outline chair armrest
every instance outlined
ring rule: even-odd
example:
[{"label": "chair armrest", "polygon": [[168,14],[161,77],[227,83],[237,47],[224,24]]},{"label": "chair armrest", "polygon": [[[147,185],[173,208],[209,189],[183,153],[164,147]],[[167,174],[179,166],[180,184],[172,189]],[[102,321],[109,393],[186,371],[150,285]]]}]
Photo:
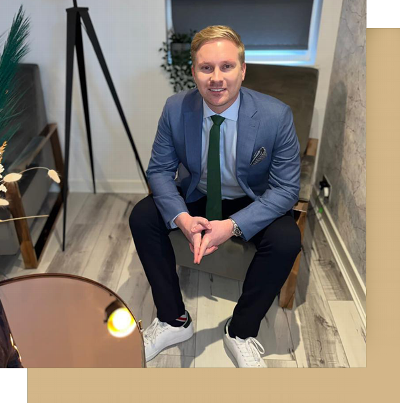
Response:
[{"label": "chair armrest", "polygon": [[305,153],[305,155],[308,155],[316,157],[318,144],[318,139],[313,138],[309,138],[307,146]]},{"label": "chair armrest", "polygon": [[301,164],[300,185],[299,200],[304,201],[309,201],[311,196],[312,188],[311,180],[314,168],[315,162],[315,157],[306,155],[302,156]]},{"label": "chair armrest", "polygon": [[309,201],[311,196],[312,189],[312,185],[311,181],[314,169],[318,142],[318,139],[310,138],[307,147],[305,154],[302,156],[301,161],[300,189],[299,196],[299,200],[304,201]]}]

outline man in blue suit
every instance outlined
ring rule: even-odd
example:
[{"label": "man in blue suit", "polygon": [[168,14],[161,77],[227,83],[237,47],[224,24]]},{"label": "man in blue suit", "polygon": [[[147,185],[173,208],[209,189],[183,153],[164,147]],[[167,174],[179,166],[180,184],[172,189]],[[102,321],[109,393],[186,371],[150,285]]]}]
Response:
[{"label": "man in blue suit", "polygon": [[173,249],[168,234],[178,226],[187,238],[195,263],[200,264],[202,257],[211,253],[233,235],[255,243],[257,251],[247,271],[242,294],[225,327],[224,342],[235,358],[239,367],[264,367],[263,348],[256,338],[262,320],[285,281],[300,250],[300,232],[293,218],[292,208],[298,199],[300,172],[299,146],[290,108],[275,98],[241,87],[246,71],[244,59],[244,46],[238,34],[227,26],[210,26],[196,34],[191,44],[192,72],[198,89],[180,92],[167,100],[159,122],[147,175],[153,193],[138,203],[132,211],[130,225],[138,254],[150,284],[158,316],[144,332],[146,360],[151,360],[164,348],[186,340],[194,335],[193,324],[182,300]]}]

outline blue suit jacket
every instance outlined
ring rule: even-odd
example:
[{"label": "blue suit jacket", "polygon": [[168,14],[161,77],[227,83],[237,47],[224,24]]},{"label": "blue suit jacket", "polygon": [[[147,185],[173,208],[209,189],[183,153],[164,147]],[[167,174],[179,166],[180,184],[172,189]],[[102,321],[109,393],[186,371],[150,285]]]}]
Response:
[{"label": "blue suit jacket", "polygon": [[[238,117],[236,172],[237,180],[242,189],[254,202],[247,207],[231,215],[243,232],[243,238],[247,240],[292,208],[297,201],[300,187],[300,149],[293,122],[293,117],[290,107],[273,97],[242,87],[240,91],[241,100]],[[168,98],[159,121],[147,174],[155,202],[168,228],[171,220],[182,211],[188,212],[185,202],[194,202],[204,195],[195,188],[200,181],[201,171],[202,129],[203,110],[202,97],[196,89],[181,92]],[[250,164],[254,155],[262,146],[266,149],[266,158],[254,165]],[[182,188],[183,197],[178,193],[177,184]],[[178,181],[174,180],[179,165]]]}]

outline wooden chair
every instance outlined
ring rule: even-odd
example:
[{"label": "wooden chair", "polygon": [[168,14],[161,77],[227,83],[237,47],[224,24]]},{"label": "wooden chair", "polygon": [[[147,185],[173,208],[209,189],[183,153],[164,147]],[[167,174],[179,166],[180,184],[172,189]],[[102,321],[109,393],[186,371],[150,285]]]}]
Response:
[{"label": "wooden chair", "polygon": [[[300,229],[302,240],[304,232],[308,207],[312,189],[311,179],[314,168],[318,139],[309,138],[318,78],[318,70],[311,68],[292,67],[285,66],[247,65],[247,71],[244,86],[273,96],[288,104],[292,109],[297,134],[300,142],[301,162],[301,186],[298,203],[294,206],[295,220]],[[170,238],[175,251],[176,261],[178,265],[192,268],[230,278],[243,281],[248,267],[256,250],[252,243],[232,238],[219,247],[217,251],[210,255],[204,257],[200,265],[193,265],[193,256],[189,249],[186,239],[180,230],[170,232]],[[284,285],[280,291],[279,304],[282,308],[292,309],[294,299],[301,254],[300,252]]]},{"label": "wooden chair", "polygon": [[[57,128],[57,124],[48,124],[46,114],[43,94],[40,77],[39,67],[34,64],[20,64],[18,70],[16,78],[24,95],[18,109],[19,114],[13,124],[19,124],[19,128],[8,144],[4,155],[3,164],[6,169],[6,173],[19,172],[32,167],[43,166],[58,171],[62,176],[64,167]],[[44,225],[36,239],[32,239],[32,220],[19,220],[0,224],[0,254],[9,255],[15,254],[20,248],[25,268],[37,268],[44,249],[62,205],[62,181],[59,192],[47,219],[42,218]],[[9,202],[8,209],[0,212],[0,219],[16,218],[37,215],[49,193],[51,182],[43,170],[34,170],[27,173],[19,182],[6,184],[8,190],[5,196]]]},{"label": "wooden chair", "polygon": [[[26,269],[37,268],[54,225],[62,206],[62,186],[60,188],[57,198],[37,240],[34,245],[32,238],[30,227],[27,220],[15,220],[14,224],[18,239],[22,258]],[[40,135],[33,139],[24,150],[20,157],[10,168],[9,172],[19,172],[28,168],[38,155],[45,147],[50,145],[55,161],[55,169],[61,173],[64,169],[59,139],[57,128],[57,124],[48,124]],[[8,183],[6,197],[9,202],[9,211],[14,218],[23,217],[27,216],[26,210],[18,182]]]}]

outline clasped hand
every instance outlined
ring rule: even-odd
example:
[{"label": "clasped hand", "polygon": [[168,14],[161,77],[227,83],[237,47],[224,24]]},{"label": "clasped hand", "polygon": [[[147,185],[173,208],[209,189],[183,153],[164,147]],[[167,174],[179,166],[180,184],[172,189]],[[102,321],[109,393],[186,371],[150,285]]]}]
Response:
[{"label": "clasped hand", "polygon": [[[188,240],[190,249],[194,255],[194,263],[199,265],[203,257],[212,253],[218,249],[218,247],[232,236],[232,231],[233,225],[230,219],[218,221],[220,220],[209,221],[205,218],[196,216],[194,218],[187,213],[182,213],[176,218],[175,222],[182,231]],[[204,236],[201,235],[204,230]]]}]

